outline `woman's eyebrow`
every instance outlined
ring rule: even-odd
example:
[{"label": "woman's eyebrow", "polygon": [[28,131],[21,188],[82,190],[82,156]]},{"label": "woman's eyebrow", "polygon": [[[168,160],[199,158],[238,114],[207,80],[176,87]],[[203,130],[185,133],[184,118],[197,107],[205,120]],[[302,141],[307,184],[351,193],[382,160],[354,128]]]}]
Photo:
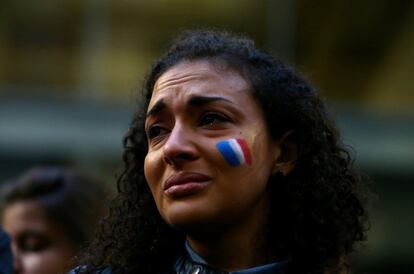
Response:
[{"label": "woman's eyebrow", "polygon": [[[192,96],[188,101],[188,105],[193,106],[199,106],[208,104],[212,102],[218,101],[222,101],[233,104],[233,102],[225,98],[216,96],[212,97],[206,96]],[[151,116],[153,116],[161,111],[166,108],[166,105],[162,98],[161,100],[157,101],[151,109],[147,112],[146,117],[147,118]]]},{"label": "woman's eyebrow", "polygon": [[165,107],[166,109],[166,105],[162,99],[158,101],[157,101],[151,109],[151,110],[148,111],[146,115],[147,118],[156,114],[163,110]]},{"label": "woman's eyebrow", "polygon": [[211,103],[212,102],[218,101],[222,101],[233,104],[231,101],[225,98],[221,97],[217,97],[199,96],[193,96],[189,99],[188,104],[188,105],[193,106],[199,106]]}]

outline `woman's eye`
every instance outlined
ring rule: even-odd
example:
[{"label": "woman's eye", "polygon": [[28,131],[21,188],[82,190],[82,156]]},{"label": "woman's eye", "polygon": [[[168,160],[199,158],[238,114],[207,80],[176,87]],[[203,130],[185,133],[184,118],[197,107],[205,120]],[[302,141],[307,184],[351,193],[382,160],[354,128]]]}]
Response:
[{"label": "woman's eye", "polygon": [[147,133],[149,139],[152,139],[157,137],[163,134],[165,130],[165,129],[159,126],[158,126],[155,125],[150,127]]},{"label": "woman's eye", "polygon": [[199,125],[200,126],[212,126],[220,123],[229,121],[229,119],[225,116],[221,114],[217,113],[207,113],[203,115],[202,116],[200,120]]}]

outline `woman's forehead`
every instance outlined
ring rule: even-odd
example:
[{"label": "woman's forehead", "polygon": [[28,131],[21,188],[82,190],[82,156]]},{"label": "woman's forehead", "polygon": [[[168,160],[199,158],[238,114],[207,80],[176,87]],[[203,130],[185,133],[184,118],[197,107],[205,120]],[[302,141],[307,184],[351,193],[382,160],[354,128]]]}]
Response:
[{"label": "woman's forehead", "polygon": [[162,74],[155,83],[152,95],[151,102],[152,100],[161,96],[167,92],[175,91],[179,90],[180,92],[184,91],[197,92],[197,88],[202,92],[218,92],[248,90],[250,89],[250,83],[236,71],[227,66],[225,67],[217,65],[217,63],[207,59],[200,59],[202,60],[189,61],[185,61],[177,64]]}]

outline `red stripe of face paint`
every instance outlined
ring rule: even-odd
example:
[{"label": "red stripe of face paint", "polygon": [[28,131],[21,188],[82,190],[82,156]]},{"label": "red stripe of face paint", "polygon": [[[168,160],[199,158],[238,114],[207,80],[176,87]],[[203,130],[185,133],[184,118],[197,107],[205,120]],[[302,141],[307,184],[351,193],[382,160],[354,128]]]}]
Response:
[{"label": "red stripe of face paint", "polygon": [[243,139],[236,139],[242,150],[245,158],[246,164],[251,165],[251,154],[246,141]]}]

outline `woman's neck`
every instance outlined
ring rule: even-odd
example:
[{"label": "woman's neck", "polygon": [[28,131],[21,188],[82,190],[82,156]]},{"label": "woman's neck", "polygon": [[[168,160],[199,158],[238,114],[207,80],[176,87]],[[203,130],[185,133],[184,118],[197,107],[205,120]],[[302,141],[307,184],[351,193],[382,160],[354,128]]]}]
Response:
[{"label": "woman's neck", "polygon": [[265,202],[258,211],[258,209],[252,210],[250,214],[246,214],[245,218],[233,224],[217,229],[213,232],[191,233],[186,236],[192,249],[212,266],[227,271],[233,271],[252,267],[265,264],[271,262],[274,258],[268,255],[266,241],[266,231],[268,215],[268,206]]}]

